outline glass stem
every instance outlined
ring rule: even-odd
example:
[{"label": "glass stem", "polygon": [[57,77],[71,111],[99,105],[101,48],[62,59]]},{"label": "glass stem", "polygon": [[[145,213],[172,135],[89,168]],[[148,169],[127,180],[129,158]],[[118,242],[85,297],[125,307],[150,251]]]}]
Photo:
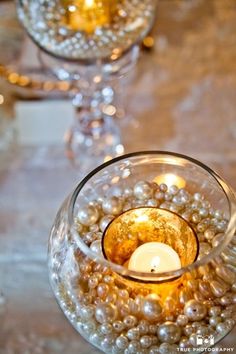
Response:
[{"label": "glass stem", "polygon": [[74,96],[73,100],[73,104],[75,108],[75,125],[78,125],[78,129],[84,134],[96,138],[102,136],[106,127],[107,121],[113,119],[116,114],[117,110],[115,104],[115,93],[109,81],[101,74],[89,75],[89,72],[87,76],[85,73],[85,76],[79,80],[79,92]]}]

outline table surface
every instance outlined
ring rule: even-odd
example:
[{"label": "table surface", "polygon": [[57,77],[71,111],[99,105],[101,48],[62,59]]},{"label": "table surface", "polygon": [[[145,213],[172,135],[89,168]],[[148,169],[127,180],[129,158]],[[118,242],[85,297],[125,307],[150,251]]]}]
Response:
[{"label": "table surface", "polygon": [[[46,261],[47,255],[47,241],[50,228],[58,208],[65,197],[85,174],[94,167],[94,161],[89,161],[78,168],[73,167],[65,157],[61,137],[65,116],[72,114],[69,102],[52,100],[27,102],[20,100],[20,94],[0,80],[0,94],[4,95],[5,101],[0,107],[0,287],[3,294],[0,298],[0,354],[65,354],[94,354],[98,352],[83,340],[72,328],[59,309],[49,286]],[[232,0],[179,0],[159,0],[157,23],[155,33],[155,50],[149,53],[143,53],[135,70],[126,86],[127,98],[127,115],[134,118],[120,122],[123,142],[126,152],[141,150],[166,150],[184,153],[200,160],[215,169],[236,189],[236,2]],[[20,33],[14,20],[4,35],[9,37],[4,42],[7,48],[19,46]],[[236,330],[219,345],[234,347]],[[37,130],[27,135],[35,115],[35,121],[41,117],[44,124],[37,123]],[[0,54],[0,60],[9,60],[7,52],[2,50]],[[57,118],[61,123],[61,129],[57,128]],[[2,41],[3,29],[1,26],[0,35]],[[2,7],[10,5],[0,2]],[[2,14],[2,20],[8,21]],[[51,114],[56,109],[57,114]]]}]

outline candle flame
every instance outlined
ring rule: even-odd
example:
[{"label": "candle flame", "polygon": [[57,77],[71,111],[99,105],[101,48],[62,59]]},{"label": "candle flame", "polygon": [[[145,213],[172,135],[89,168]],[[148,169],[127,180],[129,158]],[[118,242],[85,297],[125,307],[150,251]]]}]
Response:
[{"label": "candle flame", "polygon": [[155,256],[152,261],[151,264],[151,268],[155,270],[154,271],[158,270],[156,268],[159,266],[160,262],[160,257],[159,256]]},{"label": "candle flame", "polygon": [[169,187],[173,185],[175,185],[179,188],[184,188],[186,185],[186,180],[181,177],[171,173],[167,173],[158,176],[154,178],[154,182],[158,183],[156,184],[160,184],[164,183]]}]

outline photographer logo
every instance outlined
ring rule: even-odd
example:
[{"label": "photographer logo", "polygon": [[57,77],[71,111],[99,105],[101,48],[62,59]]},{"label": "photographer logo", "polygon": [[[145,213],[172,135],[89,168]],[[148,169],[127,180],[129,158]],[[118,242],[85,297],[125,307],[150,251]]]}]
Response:
[{"label": "photographer logo", "polygon": [[187,348],[177,348],[177,352],[194,353],[201,353],[212,352],[216,353],[223,352],[228,352],[235,353],[234,348],[230,348],[214,347],[215,343],[215,340],[213,335],[205,336],[201,335],[197,335],[196,338],[196,347],[192,348],[193,347]]},{"label": "photographer logo", "polygon": [[196,342],[197,346],[213,346],[215,344],[214,337],[213,335],[207,336],[198,335],[196,339]]}]

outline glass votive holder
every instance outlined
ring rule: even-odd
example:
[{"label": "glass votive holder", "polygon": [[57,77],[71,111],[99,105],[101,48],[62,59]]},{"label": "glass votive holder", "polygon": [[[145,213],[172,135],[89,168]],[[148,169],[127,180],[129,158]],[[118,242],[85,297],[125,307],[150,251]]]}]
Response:
[{"label": "glass votive holder", "polygon": [[209,168],[198,161],[182,155],[165,152],[140,152],[114,159],[91,172],[65,201],[58,213],[49,239],[49,268],[51,285],[61,308],[74,327],[87,341],[106,353],[128,353],[171,354],[183,351],[200,352],[220,341],[233,328],[236,318],[236,240],[234,236],[236,224],[236,202],[234,194],[225,181]]}]

